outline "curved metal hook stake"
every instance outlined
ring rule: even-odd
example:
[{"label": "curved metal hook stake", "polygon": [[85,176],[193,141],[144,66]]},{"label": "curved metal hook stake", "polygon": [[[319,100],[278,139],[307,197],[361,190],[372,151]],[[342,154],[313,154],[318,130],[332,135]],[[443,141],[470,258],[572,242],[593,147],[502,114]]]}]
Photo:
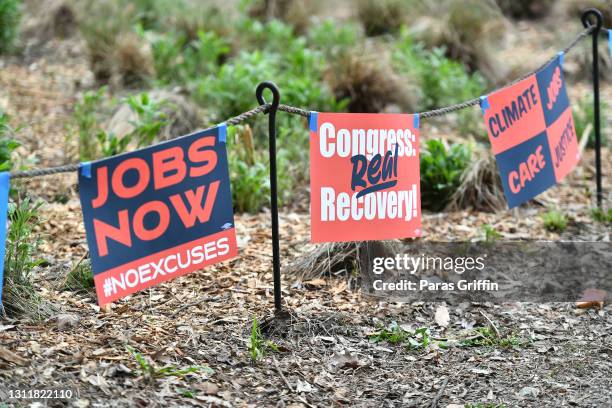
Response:
[{"label": "curved metal hook stake", "polygon": [[[582,14],[581,18],[584,28],[588,28],[594,25],[597,32],[602,28],[603,24],[603,15],[599,10],[594,8],[586,9]],[[591,23],[591,16],[595,16],[596,24]]]},{"label": "curved metal hook stake", "polygon": [[[602,182],[601,159],[601,135],[600,112],[599,72],[599,57],[598,40],[599,34],[603,25],[603,17],[601,12],[597,9],[591,8],[582,13],[581,19],[585,28],[594,27],[594,29],[591,33],[592,37],[593,90],[594,102],[594,121],[595,143],[595,157],[596,179],[596,193],[597,205],[601,210],[603,197]],[[595,24],[592,23],[592,17],[596,18]]]},{"label": "curved metal hook stake", "polygon": [[268,89],[272,92],[273,100],[271,104],[264,112],[269,114],[268,118],[269,124],[269,147],[270,169],[270,192],[272,235],[273,263],[274,293],[275,312],[278,314],[282,311],[281,286],[280,255],[279,232],[278,207],[277,168],[276,163],[276,113],[280,104],[280,93],[278,87],[272,82],[266,81],[259,84],[256,89],[256,97],[261,106],[267,104],[263,96],[263,90]]},{"label": "curved metal hook stake", "polygon": [[273,98],[271,105],[268,109],[266,109],[265,113],[269,113],[269,112],[278,110],[280,103],[280,92],[277,86],[273,82],[269,81],[264,81],[259,84],[256,89],[256,98],[260,105],[268,105],[263,96],[264,89],[268,89],[272,92]]}]

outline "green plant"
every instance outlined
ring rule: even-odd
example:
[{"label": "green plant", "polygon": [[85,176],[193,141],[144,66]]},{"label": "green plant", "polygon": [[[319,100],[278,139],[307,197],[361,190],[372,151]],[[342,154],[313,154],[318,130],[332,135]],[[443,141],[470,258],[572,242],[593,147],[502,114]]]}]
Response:
[{"label": "green plant", "polygon": [[482,228],[486,244],[487,243],[493,243],[499,240],[502,236],[496,229],[489,224],[485,224]]},{"label": "green plant", "polygon": [[251,360],[254,363],[260,358],[266,355],[270,351],[278,351],[278,346],[273,342],[265,339],[262,334],[256,317],[254,315],[249,339],[248,349]]},{"label": "green plant", "polygon": [[[583,136],[588,127],[588,136],[587,147],[594,148],[595,144],[595,132],[593,131],[594,117],[594,109],[592,97],[588,95],[580,99],[575,107],[573,116],[576,134],[580,140]],[[607,141],[604,130],[608,121],[604,120],[601,123],[602,134],[601,143],[602,146],[607,146]],[[602,112],[606,112],[608,109],[608,105],[603,99],[600,103]]]},{"label": "green plant", "polygon": [[475,334],[469,338],[459,342],[459,346],[464,347],[493,347],[506,348],[504,349],[523,347],[529,343],[513,334],[502,336],[494,329],[488,326],[475,329]]},{"label": "green plant", "polygon": [[442,341],[433,341],[429,329],[425,327],[418,328],[413,333],[404,329],[395,322],[392,322],[388,328],[384,327],[380,328],[379,331],[370,335],[369,339],[374,342],[385,342],[396,345],[398,344],[403,345],[409,349],[413,350],[426,348],[432,345],[441,348],[446,348],[446,343]]},{"label": "green plant", "polygon": [[612,223],[612,208],[611,208],[606,211],[602,209],[598,208],[593,208],[591,211],[591,216],[595,221],[609,224]]},{"label": "green plant", "polygon": [[[393,64],[398,71],[417,79],[420,105],[419,110],[428,110],[470,99],[485,92],[486,84],[484,77],[477,72],[469,73],[462,63],[451,59],[446,56],[447,52],[444,47],[437,47],[427,51],[421,43],[415,43],[414,39],[409,35],[406,28],[402,28],[398,40],[394,43]],[[468,109],[456,113],[457,123],[461,133],[477,135],[481,133],[481,117],[477,111]]]},{"label": "green plant", "polygon": [[124,136],[130,140],[136,140],[138,147],[148,146],[153,143],[155,137],[159,134],[160,130],[166,123],[166,115],[162,110],[165,101],[156,101],[150,98],[147,92],[136,95],[129,96],[126,101],[132,111],[136,113],[137,119],[131,122],[134,127],[133,131],[128,135]]},{"label": "green plant", "polygon": [[12,138],[14,130],[9,123],[9,116],[0,111],[0,172],[9,171],[13,168],[12,152],[21,145],[21,144]]},{"label": "green plant", "polygon": [[88,91],[84,93],[80,101],[75,104],[73,117],[73,121],[78,133],[79,157],[81,161],[88,161],[97,158],[98,154],[98,147],[95,142],[93,135],[98,135],[102,130],[96,112],[103,100],[106,94],[106,87],[102,87],[95,91]]},{"label": "green plant", "polygon": [[17,36],[21,15],[20,9],[21,7],[21,0],[2,0],[0,3],[0,54],[1,54],[11,51],[15,40]]},{"label": "green plant", "polygon": [[93,274],[90,261],[80,260],[69,272],[66,277],[63,287],[63,289],[77,291],[93,291],[95,286]]},{"label": "green plant", "polygon": [[431,139],[426,141],[425,145],[420,154],[420,167],[422,203],[423,207],[435,210],[439,210],[445,207],[460,184],[462,174],[468,166],[471,159],[471,149],[469,145],[459,143],[454,144],[447,148],[444,141],[437,139]]},{"label": "green plant", "polygon": [[172,32],[163,35],[156,33],[152,36],[152,49],[155,66],[156,76],[162,83],[167,84],[173,83],[186,84],[201,76],[214,74],[218,71],[221,60],[230,50],[227,41],[213,32],[198,31],[196,39],[190,40],[184,32]]},{"label": "green plant", "polygon": [[327,19],[319,24],[313,25],[308,32],[307,37],[309,45],[314,48],[323,51],[328,58],[333,58],[345,53],[350,49],[356,46],[361,37],[359,27],[349,22],[345,24],[339,25],[331,19]]},{"label": "green plant", "polygon": [[146,92],[128,96],[124,101],[135,114],[136,118],[130,122],[132,130],[128,133],[120,137],[103,129],[100,121],[99,114],[106,95],[106,87],[102,87],[96,91],[89,91],[84,94],[81,100],[75,106],[73,118],[74,126],[76,127],[79,139],[79,156],[81,161],[89,161],[97,158],[101,155],[107,157],[125,152],[131,142],[135,142],[138,147],[149,146],[160,132],[161,128],[167,124],[166,115],[162,109],[166,101],[158,101],[151,99]]},{"label": "green plant", "polygon": [[401,344],[407,342],[412,335],[409,331],[405,330],[399,325],[394,322],[388,328],[382,327],[378,332],[371,335],[370,340],[374,342],[380,342],[384,341],[390,344]]},{"label": "green plant", "polygon": [[566,229],[568,220],[566,216],[562,213],[557,210],[551,209],[542,216],[544,226],[548,231],[555,232],[562,232]]},{"label": "green plant", "polygon": [[169,377],[177,377],[182,378],[190,374],[198,372],[203,372],[207,374],[212,374],[214,371],[210,368],[206,366],[193,365],[182,368],[180,368],[174,365],[167,365],[158,369],[154,363],[137,351],[130,345],[126,345],[127,350],[135,359],[139,367],[139,371],[146,381],[153,382],[158,378]]},{"label": "green plant", "polygon": [[41,223],[39,213],[42,202],[33,203],[28,197],[16,203],[10,203],[8,211],[9,229],[8,228],[4,271],[5,277],[3,303],[7,312],[11,314],[35,318],[43,318],[49,315],[54,309],[41,298],[33,286],[33,275],[35,268],[44,263],[38,257],[41,240],[38,230]]}]

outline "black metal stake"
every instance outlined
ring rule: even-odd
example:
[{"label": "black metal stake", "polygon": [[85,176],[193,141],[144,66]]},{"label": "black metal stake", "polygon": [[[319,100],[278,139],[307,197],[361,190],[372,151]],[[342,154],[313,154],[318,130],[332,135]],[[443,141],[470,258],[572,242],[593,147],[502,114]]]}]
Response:
[{"label": "black metal stake", "polygon": [[602,209],[602,200],[603,196],[602,187],[601,152],[600,102],[599,81],[599,60],[598,39],[603,23],[603,17],[601,12],[593,7],[585,11],[582,15],[581,19],[585,28],[592,26],[591,16],[594,16],[596,20],[593,31],[591,32],[592,38],[593,78],[594,106],[594,121],[595,143],[596,190],[597,207]]},{"label": "black metal stake", "polygon": [[268,115],[269,127],[269,146],[270,168],[270,189],[271,209],[272,231],[273,267],[274,293],[275,313],[280,313],[282,308],[281,291],[280,251],[279,238],[278,203],[277,177],[276,158],[276,113],[278,109],[280,101],[280,93],[275,83],[266,81],[259,84],[256,89],[256,96],[260,105],[265,105],[266,102],[263,96],[263,90],[268,89],[272,92],[273,98],[271,105],[266,111]]}]

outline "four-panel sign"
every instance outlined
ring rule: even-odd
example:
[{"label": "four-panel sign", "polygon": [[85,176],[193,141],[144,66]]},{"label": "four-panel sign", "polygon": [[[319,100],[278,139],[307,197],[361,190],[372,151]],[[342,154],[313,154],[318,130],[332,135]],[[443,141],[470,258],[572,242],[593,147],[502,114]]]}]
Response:
[{"label": "four-panel sign", "polygon": [[560,56],[537,73],[513,85],[487,96],[482,102],[484,118],[492,148],[495,155],[505,194],[510,208],[516,207],[534,197],[562,180],[575,166],[579,160],[578,144],[561,65],[562,55]]}]

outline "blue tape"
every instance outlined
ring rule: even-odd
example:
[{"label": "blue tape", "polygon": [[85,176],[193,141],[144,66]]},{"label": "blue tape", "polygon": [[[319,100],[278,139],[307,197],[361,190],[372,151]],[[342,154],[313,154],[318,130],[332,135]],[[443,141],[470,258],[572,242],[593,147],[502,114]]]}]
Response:
[{"label": "blue tape", "polygon": [[611,57],[612,55],[612,30],[609,29],[608,32],[608,45]]},{"label": "blue tape", "polygon": [[558,53],[559,63],[562,67],[563,66],[564,58],[564,53],[565,52],[561,51]]},{"label": "blue tape", "polygon": [[10,186],[10,173],[6,172],[2,172],[0,175],[0,312],[3,312],[2,296],[4,277],[4,262],[6,250],[7,220],[8,210],[8,202]]},{"label": "blue tape", "polygon": [[218,138],[219,142],[224,143],[226,143],[227,139],[227,126],[225,122],[224,122],[218,125]]},{"label": "blue tape", "polygon": [[318,129],[318,112],[312,111],[310,112],[309,123],[309,127],[311,132],[316,132]]},{"label": "blue tape", "polygon": [[420,127],[420,115],[417,113],[416,112],[413,116],[413,125],[414,129],[419,129]]},{"label": "blue tape", "polygon": [[487,113],[486,112],[490,107],[488,99],[488,96],[481,96],[480,99],[480,104],[483,114]]},{"label": "blue tape", "polygon": [[80,163],[81,174],[85,177],[87,178],[91,178],[91,163],[89,162],[84,162]]}]

